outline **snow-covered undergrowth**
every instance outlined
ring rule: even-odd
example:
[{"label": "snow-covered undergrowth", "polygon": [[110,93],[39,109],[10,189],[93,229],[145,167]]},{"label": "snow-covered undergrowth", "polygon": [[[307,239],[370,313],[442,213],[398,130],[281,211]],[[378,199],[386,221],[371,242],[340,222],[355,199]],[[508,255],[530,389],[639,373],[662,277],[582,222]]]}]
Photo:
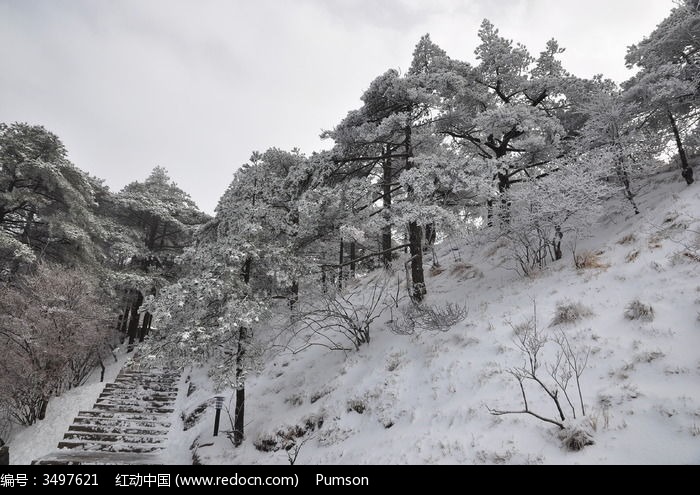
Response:
[{"label": "snow-covered undergrowth", "polygon": [[[212,437],[213,408],[184,434],[182,445],[196,443],[196,458],[203,463],[289,463],[286,447],[297,445],[297,464],[340,463],[700,463],[700,261],[697,257],[700,217],[692,217],[700,208],[700,190],[680,184],[676,172],[658,175],[640,196],[642,215],[617,216],[611,221],[602,220],[588,238],[577,243],[576,251],[592,253],[597,261],[591,268],[576,269],[572,254],[531,278],[523,278],[507,268],[507,252],[490,246],[477,252],[466,246],[438,251],[442,267],[428,278],[429,303],[467,305],[469,316],[446,333],[421,332],[412,336],[399,336],[389,331],[388,316],[373,327],[371,344],[348,354],[313,348],[296,355],[279,355],[247,383],[246,443],[235,450],[225,436]],[[590,349],[590,357],[580,382],[587,415],[574,421],[593,436],[594,444],[574,453],[563,447],[558,428],[526,415],[492,416],[487,408],[517,410],[523,407],[518,383],[507,371],[522,364],[523,355],[514,344],[514,328],[533,317],[533,300],[536,304],[538,325],[546,336],[563,332],[577,349]],[[555,404],[537,388],[527,388],[530,409],[544,416],[557,418]],[[202,371],[193,371],[192,382],[198,386],[185,405],[189,412],[213,395]],[[634,309],[640,303],[654,310],[652,316],[634,317]],[[575,386],[569,388],[573,404],[579,408]],[[571,420],[570,406],[561,398],[565,415]],[[543,367],[544,378],[553,356],[547,355]],[[372,275],[358,283],[372,286]],[[222,428],[231,429],[224,412]]]}]

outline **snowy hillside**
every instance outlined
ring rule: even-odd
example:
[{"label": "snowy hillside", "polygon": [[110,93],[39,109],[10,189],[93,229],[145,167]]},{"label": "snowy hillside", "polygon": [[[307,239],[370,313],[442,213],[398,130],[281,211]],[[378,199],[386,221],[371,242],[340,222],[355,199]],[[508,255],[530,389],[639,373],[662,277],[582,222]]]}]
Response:
[{"label": "snowy hillside", "polygon": [[[260,375],[248,377],[246,441],[236,450],[224,434],[212,437],[214,391],[203,369],[188,370],[190,394],[179,395],[178,406],[191,421],[173,426],[166,459],[171,463],[238,464],[288,464],[287,446],[298,445],[297,464],[366,463],[455,464],[700,463],[700,258],[700,219],[692,216],[700,206],[700,190],[680,184],[675,171],[656,176],[640,196],[641,215],[614,222],[601,221],[596,232],[577,246],[577,252],[594,252],[592,267],[576,270],[571,255],[532,278],[523,278],[508,268],[507,256],[492,244],[475,253],[468,246],[440,248],[441,270],[433,270],[428,280],[429,303],[467,305],[468,317],[447,332],[420,332],[412,336],[400,336],[387,329],[388,312],[372,330],[372,342],[357,352],[344,353],[316,347],[297,354],[282,353],[266,364]],[[566,450],[557,436],[559,428],[525,415],[492,416],[488,409],[521,410],[519,383],[506,371],[522,364],[522,353],[515,348],[513,328],[532,318],[534,302],[537,308],[537,326],[552,338],[563,332],[577,349],[590,349],[589,361],[580,381],[587,416],[577,422],[592,435],[595,444],[575,453]],[[52,451],[76,412],[94,401],[102,386],[94,382],[51,401],[48,420],[17,434],[10,445],[14,463],[25,463]],[[530,409],[546,417],[558,417],[552,401],[536,388],[527,386]],[[578,322],[551,325],[559,305],[577,305]],[[652,308],[653,313],[631,320],[625,313],[633,300]],[[369,291],[379,272],[357,281]],[[224,410],[221,432],[232,428]],[[107,380],[117,372],[122,362],[109,368]],[[578,412],[576,389],[571,386],[572,401]],[[543,355],[545,368],[554,356]],[[571,407],[562,399],[567,418]],[[501,267],[485,260],[502,260]]]},{"label": "snowy hillside", "polygon": [[[456,252],[444,246],[439,253],[443,268],[428,278],[429,303],[454,302],[468,306],[468,317],[448,332],[423,332],[413,336],[398,336],[381,324],[374,326],[372,344],[348,355],[316,347],[296,355],[281,355],[248,381],[246,442],[235,450],[225,436],[212,437],[212,408],[178,440],[183,449],[195,442],[197,459],[203,463],[289,463],[284,446],[300,445],[297,464],[338,463],[514,463],[700,463],[700,264],[697,255],[700,218],[691,216],[700,208],[700,191],[680,184],[675,171],[656,176],[640,196],[641,215],[600,222],[598,231],[577,246],[577,252],[594,252],[592,267],[576,270],[570,255],[528,280],[463,246]],[[589,362],[580,381],[587,417],[579,423],[592,434],[595,444],[577,452],[568,452],[557,437],[558,428],[527,415],[492,416],[486,408],[520,410],[523,406],[517,381],[505,371],[522,363],[522,355],[514,344],[514,327],[532,318],[534,300],[539,328],[549,336],[563,332],[577,349],[590,348]],[[182,406],[189,412],[213,395],[202,370],[194,370],[191,381],[198,387]],[[527,388],[531,409],[546,417],[557,417],[553,403],[538,388]],[[559,305],[574,304],[582,308],[579,322],[550,326]],[[634,300],[652,308],[654,314],[644,315],[624,315]],[[489,259],[506,258],[489,245]],[[375,274],[359,282],[371,287]],[[562,399],[563,411],[570,417],[568,404]],[[575,388],[571,399],[578,409]],[[224,418],[223,429],[231,428]]]}]

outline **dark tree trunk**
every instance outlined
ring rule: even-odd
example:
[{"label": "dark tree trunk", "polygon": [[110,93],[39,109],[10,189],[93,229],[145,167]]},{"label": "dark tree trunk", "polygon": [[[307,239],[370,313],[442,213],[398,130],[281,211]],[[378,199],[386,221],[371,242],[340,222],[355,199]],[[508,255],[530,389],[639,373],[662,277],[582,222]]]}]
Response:
[{"label": "dark tree trunk", "polygon": [[292,283],[290,290],[290,295],[288,301],[288,303],[290,310],[294,310],[298,302],[299,296],[299,285],[298,280],[295,279]]},{"label": "dark tree trunk", "polygon": [[[391,217],[392,195],[392,189],[391,185],[393,176],[392,162],[390,157],[383,161],[383,214],[386,225],[382,228],[382,238],[381,251],[385,253],[381,258],[386,269],[389,267],[392,261],[392,253],[390,252],[392,245],[392,232]],[[386,147],[386,155],[390,154],[389,146]]]},{"label": "dark tree trunk", "polygon": [[322,266],[321,279],[322,285],[322,289],[324,293],[327,293],[327,277],[326,268]]},{"label": "dark tree trunk", "polygon": [[[245,417],[245,370],[244,363],[248,333],[246,327],[240,327],[238,337],[238,343],[236,357],[236,401],[234,411],[234,423],[233,442],[236,447],[240,446],[244,439]],[[252,267],[252,261],[249,257],[244,264],[241,275],[245,284],[249,285]]]},{"label": "dark tree trunk", "polygon": [[142,325],[139,338],[139,342],[143,342],[147,336],[149,331],[152,318],[152,316],[150,313],[146,312],[143,318]]},{"label": "dark tree trunk", "polygon": [[132,306],[130,311],[131,313],[131,317],[129,323],[128,331],[128,335],[129,339],[127,352],[133,351],[135,340],[138,334],[140,317],[139,313],[139,309],[143,301],[143,296],[140,291],[136,291],[136,294],[133,300]]},{"label": "dark tree trunk", "polygon": [[[127,332],[128,326],[130,308],[130,304],[128,301],[126,305],[125,304],[124,312],[122,316],[120,321],[120,325],[119,329],[121,333],[125,334]],[[128,291],[127,294],[128,296]]]},{"label": "dark tree trunk", "polygon": [[344,260],[344,243],[341,237],[339,245],[339,257],[338,280],[338,289],[342,291],[343,283],[343,276],[344,272],[343,268]]},{"label": "dark tree trunk", "polygon": [[426,225],[425,230],[425,238],[426,244],[423,251],[427,252],[428,249],[435,244],[436,240],[436,235],[435,224],[431,223]]},{"label": "dark tree trunk", "polygon": [[494,226],[493,219],[493,207],[494,203],[493,200],[489,199],[488,201],[487,199],[487,227],[492,227]]},{"label": "dark tree trunk", "polygon": [[233,442],[236,447],[240,446],[244,439],[245,417],[245,382],[243,361],[245,357],[245,342],[247,331],[242,326],[239,330],[237,355],[236,356],[237,361],[236,368],[236,399],[234,413],[234,423]]},{"label": "dark tree trunk", "polygon": [[46,416],[47,409],[49,401],[48,398],[42,398],[37,418],[39,420],[44,420]]},{"label": "dark tree trunk", "polygon": [[349,254],[351,263],[350,266],[350,278],[352,279],[355,277],[356,273],[356,265],[355,261],[356,257],[356,243],[351,241],[350,246],[350,250]]},{"label": "dark tree trunk", "polygon": [[424,278],[423,265],[422,234],[422,228],[415,222],[409,222],[409,237],[411,261],[411,297],[416,302],[421,302],[427,293]]},{"label": "dark tree trunk", "polygon": [[159,222],[156,218],[151,225],[149,230],[148,235],[146,242],[146,246],[151,252],[154,250],[158,231],[159,226]]},{"label": "dark tree trunk", "polygon": [[624,188],[626,198],[630,203],[633,208],[635,215],[639,215],[640,211],[636,203],[635,199],[635,195],[631,189],[631,184],[627,170],[625,169],[622,155],[622,151],[620,155],[617,159],[616,173],[620,181]]},{"label": "dark tree trunk", "polygon": [[689,164],[687,156],[676,121],[670,109],[667,114],[670,122],[675,139],[681,163],[682,172],[682,176],[686,181],[687,185],[692,185],[694,182],[694,177],[693,169]]},{"label": "dark tree trunk", "polygon": [[563,237],[563,233],[560,226],[556,227],[555,237],[553,240],[553,246],[555,262],[561,260],[563,257],[562,246],[561,248]]},{"label": "dark tree trunk", "polygon": [[[422,228],[414,221],[409,223],[408,227],[409,243],[409,249],[411,257],[410,261],[411,265],[411,297],[416,302],[421,302],[427,293],[424,276],[423,267],[423,258],[422,241],[423,235]],[[405,130],[405,170],[409,171],[412,167],[411,157],[413,153],[412,144],[412,130],[409,125]],[[413,195],[413,191],[409,187],[408,194],[409,198]]]},{"label": "dark tree trunk", "polygon": [[164,223],[163,228],[163,232],[160,239],[159,248],[161,250],[164,248],[166,236],[167,234],[167,223]]},{"label": "dark tree trunk", "polygon": [[507,173],[503,172],[498,172],[498,185],[499,193],[501,197],[501,208],[500,215],[501,222],[505,225],[510,225],[510,210],[511,204],[508,200],[506,196],[511,186],[510,178]]}]

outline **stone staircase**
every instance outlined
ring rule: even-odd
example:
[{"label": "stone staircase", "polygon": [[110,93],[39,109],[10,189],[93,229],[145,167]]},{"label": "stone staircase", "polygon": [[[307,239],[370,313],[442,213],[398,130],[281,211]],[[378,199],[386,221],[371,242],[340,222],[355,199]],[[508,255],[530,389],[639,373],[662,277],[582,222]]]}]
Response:
[{"label": "stone staircase", "polygon": [[179,372],[156,369],[143,369],[126,367],[119,374],[114,383],[107,384],[91,410],[80,412],[58,445],[58,451],[32,463],[37,464],[159,464],[159,454],[165,449],[178,390]]}]

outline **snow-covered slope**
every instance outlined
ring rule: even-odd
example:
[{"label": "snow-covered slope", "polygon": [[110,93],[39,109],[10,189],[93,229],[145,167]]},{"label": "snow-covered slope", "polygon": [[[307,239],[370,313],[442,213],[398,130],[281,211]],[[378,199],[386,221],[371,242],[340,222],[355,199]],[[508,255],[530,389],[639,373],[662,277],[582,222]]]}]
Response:
[{"label": "snow-covered slope", "polygon": [[[409,337],[393,334],[383,325],[374,327],[372,344],[347,355],[315,347],[296,355],[280,355],[258,376],[248,379],[246,441],[243,446],[235,450],[224,436],[211,437],[211,407],[202,421],[185,434],[188,443],[198,439],[197,457],[204,463],[288,463],[287,451],[273,447],[299,435],[298,463],[700,463],[700,261],[685,248],[698,249],[700,221],[700,188],[684,186],[675,171],[658,175],[640,196],[642,215],[616,216],[601,222],[591,237],[578,243],[577,251],[599,252],[600,268],[576,270],[570,255],[529,280],[498,264],[506,255],[492,246],[477,252],[463,245],[458,252],[443,247],[440,258],[444,271],[428,278],[430,303],[455,302],[469,307],[469,317],[446,333],[425,332]],[[588,419],[581,421],[594,435],[595,444],[577,452],[568,452],[557,438],[557,428],[526,415],[493,417],[486,408],[522,409],[519,385],[505,370],[522,364],[522,356],[513,343],[513,326],[532,318],[535,300],[539,325],[547,333],[564,332],[578,348],[590,347],[591,355],[581,383]],[[594,313],[574,324],[548,328],[559,302],[580,303]],[[527,392],[533,411],[556,418],[554,404],[534,387]],[[654,308],[654,321],[626,319],[625,308],[635,299]],[[202,373],[192,374],[199,388],[184,406],[191,409],[212,395]],[[359,283],[371,284],[371,276]]]},{"label": "snow-covered slope", "polygon": [[[599,268],[575,269],[571,254],[528,280],[509,269],[505,247],[442,246],[439,252],[442,269],[432,273],[427,280],[430,304],[455,303],[469,307],[468,317],[447,332],[424,332],[411,336],[398,336],[387,329],[388,312],[372,329],[372,344],[347,354],[314,347],[295,355],[282,353],[268,363],[260,374],[247,379],[246,442],[235,450],[223,432],[231,428],[226,411],[222,415],[221,436],[212,437],[214,407],[207,407],[214,393],[203,369],[190,370],[190,395],[181,394],[178,405],[188,415],[202,405],[186,432],[174,425],[167,459],[180,464],[194,459],[205,464],[289,463],[287,451],[278,447],[297,442],[297,464],[360,463],[470,464],[475,463],[700,463],[700,257],[700,188],[686,188],[675,171],[657,175],[640,196],[641,216],[609,214],[576,249],[598,253]],[[576,347],[592,349],[581,387],[588,414],[580,423],[592,432],[595,444],[575,453],[565,449],[557,436],[558,428],[526,415],[493,417],[486,408],[522,409],[519,385],[506,370],[522,364],[522,356],[514,344],[513,327],[532,318],[535,301],[539,328],[551,336],[563,331]],[[21,432],[12,442],[13,462],[26,462],[41,454],[42,447],[52,448],[82,403],[91,404],[101,387],[89,385],[51,403],[49,421]],[[558,303],[580,303],[593,313],[573,324],[550,327]],[[545,416],[557,417],[553,403],[535,388],[527,388],[531,409]],[[625,308],[634,300],[653,307],[653,321],[626,319]],[[370,287],[377,272],[357,282]]]}]

